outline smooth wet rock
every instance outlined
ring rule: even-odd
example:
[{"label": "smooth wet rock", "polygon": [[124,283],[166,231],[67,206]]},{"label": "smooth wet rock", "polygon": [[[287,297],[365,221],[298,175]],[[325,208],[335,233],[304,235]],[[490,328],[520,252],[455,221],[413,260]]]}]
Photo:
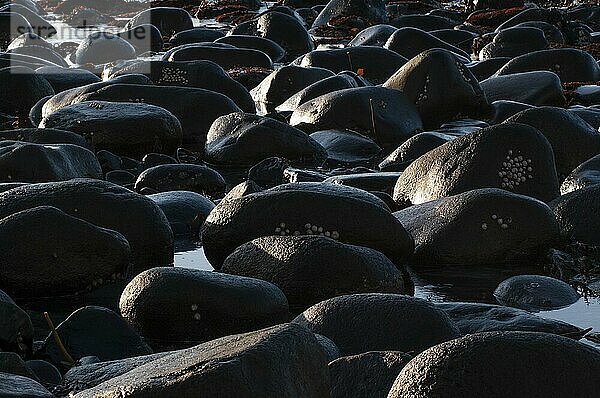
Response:
[{"label": "smooth wet rock", "polygon": [[381,171],[403,171],[415,160],[426,153],[452,140],[454,137],[446,134],[435,132],[422,132],[410,138],[403,143],[394,151],[383,160],[378,166]]},{"label": "smooth wet rock", "polygon": [[68,131],[55,129],[24,128],[20,129],[6,130],[0,131],[0,140],[16,141],[29,142],[37,144],[68,144],[77,145],[84,148],[88,148],[88,145],[84,138],[74,133]]},{"label": "smooth wet rock", "polygon": [[587,376],[600,371],[600,355],[596,349],[568,338],[544,333],[522,332],[491,332],[472,334],[459,339],[441,344],[422,353],[409,362],[401,372],[389,393],[388,398],[406,397],[425,398],[474,396],[484,396],[492,398],[507,397],[541,397],[590,396],[600,387],[600,383],[597,379]]},{"label": "smooth wet rock", "polygon": [[[282,185],[271,189],[221,201],[208,217],[202,229],[202,239],[206,257],[215,269],[220,269],[226,257],[234,251],[237,247],[258,237],[276,235],[275,231],[283,222],[292,235],[297,231],[302,235],[313,234],[312,226],[331,232],[332,237],[349,244],[368,247],[380,251],[398,266],[413,252],[412,240],[389,211],[386,205],[380,199],[362,190],[334,184],[304,183]],[[269,217],[262,217],[265,211],[269,212]],[[312,232],[308,233],[308,224]]]},{"label": "smooth wet rock", "polygon": [[434,128],[444,123],[461,117],[483,118],[489,113],[489,106],[484,93],[475,77],[452,53],[441,49],[432,49],[424,52],[413,58],[384,83],[383,87],[402,91],[416,107],[423,120],[424,128]]},{"label": "smooth wet rock", "polygon": [[49,392],[48,390],[35,380],[22,376],[14,375],[0,372],[0,396],[7,398],[54,398],[54,395]]},{"label": "smooth wet rock", "polygon": [[108,150],[121,155],[140,158],[147,153],[155,152],[169,154],[173,154],[181,142],[182,138],[181,124],[173,114],[163,108],[141,103],[114,103],[102,101],[89,101],[64,107],[44,117],[39,127],[46,128],[57,128],[75,132],[83,136],[90,144],[94,151]]},{"label": "smooth wet rock", "polygon": [[507,57],[499,57],[497,58],[490,58],[480,61],[472,63],[467,67],[480,82],[491,77],[502,67],[508,63],[512,59]]},{"label": "smooth wet rock", "polygon": [[65,68],[47,66],[36,69],[35,73],[44,77],[51,85],[56,93],[59,93],[63,91],[93,83],[99,82],[102,80],[89,71],[83,69]]},{"label": "smooth wet rock", "polygon": [[498,57],[508,57],[512,58],[536,51],[547,49],[549,44],[542,30],[532,27],[513,27],[501,31],[494,36],[493,41],[482,48],[479,53],[479,59],[486,59]]},{"label": "smooth wet rock", "polygon": [[312,331],[326,336],[336,343],[342,355],[354,355],[370,351],[383,351],[420,352],[432,346],[459,336],[458,329],[445,313],[424,300],[402,295],[370,293],[341,296],[318,303],[300,314],[293,322],[305,327]]},{"label": "smooth wet rock", "polygon": [[365,353],[349,356],[339,358],[329,363],[329,369],[332,381],[332,398],[386,398],[389,390],[403,367],[413,358],[409,355],[398,351],[371,351]]},{"label": "smooth wet rock", "polygon": [[[268,281],[278,286],[286,296],[291,310],[302,311],[309,307],[326,299],[344,294],[376,292],[385,293],[405,293],[405,288],[402,274],[389,259],[379,252],[369,248],[344,244],[326,236],[331,236],[330,231],[314,229],[313,236],[274,236],[259,238],[242,245],[226,258],[221,271],[226,273],[256,278]],[[286,235],[286,225],[277,227]]]},{"label": "smooth wet rock", "polygon": [[[174,352],[88,390],[77,394],[77,398],[95,397],[100,395],[115,396],[121,393],[123,384],[128,386],[132,396],[158,396],[165,397],[202,394],[247,397],[255,396],[292,398],[301,396],[308,398],[324,398],[329,396],[329,378],[325,356],[313,334],[296,325],[287,324],[240,335],[229,336],[188,349]],[[173,378],[174,374],[182,377]]]},{"label": "smooth wet rock", "polygon": [[597,155],[584,162],[571,172],[562,183],[561,188],[561,194],[565,195],[566,194],[586,187],[600,184],[600,155]]},{"label": "smooth wet rock", "polygon": [[268,12],[262,14],[255,22],[257,36],[272,40],[282,47],[285,51],[286,55],[283,60],[290,61],[313,50],[314,45],[310,36],[305,28],[299,20],[295,17],[278,12]]},{"label": "smooth wet rock", "polygon": [[207,28],[199,27],[194,28],[179,32],[172,36],[169,41],[173,46],[178,46],[186,44],[198,43],[205,42],[212,42],[220,38],[224,37],[224,33],[218,30]]},{"label": "smooth wet rock", "polygon": [[125,40],[120,37],[107,32],[98,32],[92,34],[82,41],[75,53],[75,62],[81,65],[90,63],[95,65],[102,64],[118,60],[134,59],[136,55],[135,48]]},{"label": "smooth wet rock", "polygon": [[284,123],[268,117],[263,117],[251,114],[237,113],[232,113],[216,119],[208,132],[206,148],[206,156],[208,161],[213,164],[244,166],[248,167],[270,157],[277,156],[283,157],[296,164],[308,164],[318,166],[325,160],[326,152],[318,143],[301,131]]},{"label": "smooth wet rock", "polygon": [[205,195],[209,197],[221,197],[225,192],[225,181],[221,175],[216,171],[206,166],[191,164],[166,164],[152,167],[146,170],[139,175],[135,184],[135,190],[139,192],[148,188],[157,192],[180,191],[190,191]]},{"label": "smooth wet rock", "polygon": [[121,297],[120,306],[121,314],[144,338],[154,343],[202,342],[232,334],[241,333],[284,322],[288,316],[288,303],[282,291],[271,283],[257,279],[224,274],[214,272],[180,268],[155,268],[144,272],[133,279],[125,289]]},{"label": "smooth wet rock", "polygon": [[135,49],[137,54],[140,55],[150,52],[160,52],[162,49],[164,44],[161,32],[156,26],[149,24],[143,24],[131,28],[131,29],[120,32],[117,35],[132,45]]},{"label": "smooth wet rock", "polygon": [[71,104],[88,101],[125,102],[138,102],[163,108],[177,118],[181,125],[182,131],[182,143],[184,147],[203,153],[207,134],[214,120],[221,116],[240,111],[233,101],[222,94],[199,88],[143,85],[113,84],[91,92],[85,93],[72,100]]},{"label": "smooth wet rock", "polygon": [[557,320],[541,317],[524,310],[505,306],[481,303],[447,302],[449,303],[437,303],[436,306],[444,310],[456,324],[463,335],[485,332],[502,331],[541,332],[562,335],[577,338],[581,336],[582,329],[576,326]]},{"label": "smooth wet rock", "polygon": [[600,246],[600,237],[598,233],[600,201],[600,185],[593,185],[588,187],[576,190],[559,197],[549,204],[553,209],[561,230],[561,234],[568,239],[572,239],[578,242],[595,246]]},{"label": "smooth wet rock", "polygon": [[400,55],[390,49],[373,46],[356,46],[352,47],[324,50],[314,50],[295,61],[301,66],[306,67],[316,67],[328,69],[336,73],[347,71],[357,72],[366,79],[374,84],[380,84],[385,81],[408,61],[401,53]]},{"label": "smooth wet rock", "polygon": [[[48,38],[56,35],[58,30],[49,22],[37,13],[26,6],[13,2],[0,8],[0,13],[15,13],[24,17],[31,25],[31,31],[41,37]],[[24,26],[19,26],[20,29],[23,30]],[[12,23],[15,24],[14,20]]]},{"label": "smooth wet rock", "polygon": [[555,156],[557,172],[561,180],[579,165],[600,152],[600,133],[578,116],[564,109],[553,107],[538,107],[522,111],[507,119],[505,123],[520,123],[529,125],[539,130],[547,139],[551,145]]},{"label": "smooth wet rock", "polygon": [[393,51],[410,60],[424,51],[435,48],[439,48],[447,50],[459,56],[468,58],[470,56],[466,52],[420,29],[408,27],[398,29],[391,35],[383,47]]},{"label": "smooth wet rock", "polygon": [[394,190],[394,200],[398,203],[407,203],[418,204],[475,189],[493,187],[505,189],[516,193],[533,197],[546,202],[559,196],[559,186],[552,148],[546,138],[536,129],[522,124],[505,123],[490,127],[459,137],[428,152],[411,163],[399,178]]},{"label": "smooth wet rock", "polygon": [[54,90],[48,81],[41,76],[36,75],[34,71],[28,68],[20,66],[14,66],[0,69],[0,87],[2,87],[2,95],[0,98],[0,113],[16,116],[26,121],[31,108],[41,99],[49,95],[54,95]]},{"label": "smooth wet rock", "polygon": [[414,266],[425,265],[469,265],[473,266],[497,264],[504,265],[527,264],[543,257],[548,249],[559,240],[559,229],[551,209],[546,204],[526,196],[513,194],[499,189],[479,189],[413,206],[395,213],[394,214],[414,238],[416,246],[411,262]]},{"label": "smooth wet rock", "polygon": [[43,385],[49,388],[53,387],[61,383],[62,379],[62,376],[59,370],[55,366],[50,363],[46,361],[40,360],[29,360],[25,362],[27,367]]},{"label": "smooth wet rock", "polygon": [[251,95],[256,103],[258,110],[263,113],[268,113],[274,111],[276,107],[283,103],[296,93],[316,82],[334,75],[331,71],[321,68],[306,68],[293,65],[287,65],[273,72],[251,91]]},{"label": "smooth wet rock", "polygon": [[149,24],[153,25],[159,29],[163,37],[169,37],[176,33],[193,28],[193,24],[192,19],[188,12],[180,8],[174,7],[154,7],[145,10],[133,17],[127,24],[125,28],[130,29],[142,25]]},{"label": "smooth wet rock", "polygon": [[37,381],[35,374],[28,368],[22,358],[17,354],[13,352],[0,352],[0,372],[5,373],[27,377],[33,379]]},{"label": "smooth wet rock", "polygon": [[27,19],[18,13],[4,11],[0,13],[0,49],[5,50],[13,40],[25,33],[32,33],[33,29]]},{"label": "smooth wet rock", "polygon": [[588,82],[600,80],[600,67],[592,55],[582,50],[569,48],[562,49],[553,49],[537,51],[517,57],[510,61],[495,74],[498,76],[540,70],[550,71],[556,73],[559,77],[562,83],[577,82]]},{"label": "smooth wet rock", "polygon": [[246,35],[231,35],[219,38],[214,41],[216,43],[223,43],[230,44],[238,48],[254,49],[262,52],[268,55],[273,62],[280,62],[285,55],[285,50],[278,44],[272,40],[266,38]]},{"label": "smooth wet rock", "polygon": [[[1,257],[3,266],[1,270],[1,287],[10,294],[19,298],[36,297],[49,297],[77,293],[116,279],[117,273],[121,278],[127,274],[130,261],[130,247],[125,238],[116,231],[102,228],[66,214],[56,208],[43,206],[18,212],[0,220],[0,232],[3,249]],[[31,240],[30,236],[44,236],[43,241]]]},{"label": "smooth wet rock", "polygon": [[61,67],[67,68],[68,64],[61,55],[52,49],[41,46],[25,46],[11,49],[6,52],[9,56],[14,55],[23,55],[36,58]]},{"label": "smooth wet rock", "polygon": [[92,152],[78,145],[62,144],[45,145],[15,141],[0,141],[0,181],[5,182],[17,181],[22,182],[40,182],[61,181],[76,178],[102,178],[102,171],[98,161]]},{"label": "smooth wet rock", "polygon": [[159,206],[169,221],[173,233],[177,236],[197,237],[200,227],[210,212],[216,205],[207,198],[195,192],[187,191],[169,191],[147,196],[151,199]]},{"label": "smooth wet rock", "polygon": [[566,101],[559,77],[555,73],[546,71],[535,71],[533,72],[525,72],[493,77],[483,80],[480,84],[489,102],[494,102],[500,100],[508,100],[538,106],[564,106]]},{"label": "smooth wet rock", "polygon": [[131,73],[140,73],[147,76],[158,85],[165,86],[174,86],[194,88],[201,88],[223,94],[231,99],[243,111],[251,113],[255,112],[255,105],[247,89],[239,83],[234,80],[218,65],[210,61],[188,61],[184,62],[148,61],[137,60],[134,62],[114,69],[108,75],[109,79]]},{"label": "smooth wet rock", "polygon": [[272,61],[267,54],[258,50],[246,48],[238,48],[231,46],[206,45],[204,42],[197,44],[189,44],[169,50],[162,58],[163,61],[178,62],[205,60],[214,62],[226,70],[239,67],[254,67],[272,69],[273,67]]},{"label": "smooth wet rock", "polygon": [[[173,260],[173,236],[166,217],[153,201],[129,190],[107,182],[88,179],[77,179],[69,181],[27,185],[9,190],[0,195],[0,217],[4,218],[21,211],[41,206],[55,206],[71,216],[79,218],[95,225],[121,233],[129,242],[132,253],[131,260],[133,264],[132,271],[136,273],[154,266],[170,264]],[[39,242],[26,239],[22,241],[24,245],[39,245]],[[37,228],[50,228],[53,226],[42,221]],[[19,232],[25,234],[29,232],[19,227]],[[56,275],[56,277],[63,277],[68,275]]]},{"label": "smooth wet rock", "polygon": [[378,0],[333,0],[328,2],[324,9],[322,10],[313,23],[312,28],[333,23],[338,19],[345,17],[350,17],[359,21],[365,27],[371,25],[386,23],[388,20],[384,1]]},{"label": "smooth wet rock", "polygon": [[3,321],[0,327],[0,350],[8,352],[14,352],[22,354],[30,352],[32,347],[34,330],[29,315],[15,303],[11,297],[0,289],[0,315]]},{"label": "smooth wet rock", "polygon": [[310,137],[323,146],[327,153],[327,159],[325,163],[331,167],[347,167],[364,165],[365,166],[372,164],[379,156],[382,150],[371,138],[362,135],[351,131],[335,130],[322,130],[311,134]]},{"label": "smooth wet rock", "polygon": [[37,46],[44,47],[48,49],[54,49],[53,45],[47,41],[47,40],[32,32],[28,32],[22,34],[13,40],[8,46],[5,50],[10,50],[30,46]]},{"label": "smooth wet rock", "polygon": [[[75,311],[64,321],[55,327],[68,353],[76,360],[88,356],[95,356],[104,361],[128,358],[135,356],[151,354],[152,350],[148,346],[132,328],[116,313],[106,308],[94,306],[86,306]],[[59,364],[65,360],[51,333],[45,340],[42,348],[43,356],[47,357],[53,364]]]},{"label": "smooth wet rock", "polygon": [[369,86],[370,84],[362,77],[352,72],[345,71],[333,76],[328,77],[311,84],[290,97],[282,104],[276,107],[276,112],[292,112],[304,103],[317,97],[331,92],[349,88]]},{"label": "smooth wet rock", "polygon": [[406,95],[399,91],[381,87],[362,87],[342,90],[320,96],[303,104],[295,110],[290,119],[290,124],[306,131],[315,131],[331,129],[342,130],[348,129],[364,135],[372,139],[385,150],[395,147],[422,130],[422,122],[417,110]]},{"label": "smooth wet rock", "polygon": [[357,33],[355,37],[348,43],[348,46],[375,46],[382,47],[386,43],[388,38],[398,29],[390,25],[384,24],[378,24],[376,25],[370,26]]},{"label": "smooth wet rock", "polygon": [[540,275],[517,275],[509,278],[500,283],[494,292],[494,296],[498,302],[504,305],[531,311],[550,310],[562,308],[570,305],[576,302],[580,297],[578,293],[568,284],[558,279]]}]

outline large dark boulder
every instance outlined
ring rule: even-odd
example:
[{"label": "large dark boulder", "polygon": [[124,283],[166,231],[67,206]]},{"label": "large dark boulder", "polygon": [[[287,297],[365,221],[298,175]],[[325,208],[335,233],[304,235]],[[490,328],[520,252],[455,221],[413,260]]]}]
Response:
[{"label": "large dark boulder", "polygon": [[[76,179],[69,181],[27,185],[9,190],[0,195],[0,217],[4,218],[21,211],[41,206],[53,206],[72,216],[76,217],[101,227],[117,231],[123,235],[129,243],[132,251],[133,273],[155,266],[170,264],[173,260],[173,236],[166,217],[153,201],[129,190],[107,182],[88,179]],[[38,240],[27,240],[30,244]],[[28,233],[25,229],[21,233]]]},{"label": "large dark boulder", "polygon": [[544,333],[524,332],[491,332],[472,334],[431,348],[417,356],[406,365],[396,380],[388,396],[389,398],[410,397],[418,398],[465,397],[485,396],[491,398],[510,397],[582,397],[593,396],[600,387],[600,381],[588,375],[600,372],[600,353],[594,348],[564,337]]},{"label": "large dark boulder", "polygon": [[367,136],[372,139],[385,150],[393,149],[406,140],[422,130],[423,126],[416,108],[407,96],[398,90],[380,87],[361,87],[342,90],[322,95],[299,106],[293,113],[290,120],[290,124],[307,131],[315,131],[331,129],[351,130]]},{"label": "large dark boulder", "polygon": [[374,46],[383,47],[389,37],[398,29],[390,25],[384,24],[379,24],[370,26],[357,33],[353,39],[348,43],[348,46]]},{"label": "large dark boulder", "polygon": [[21,129],[16,129],[0,131],[0,140],[16,141],[29,142],[37,144],[68,144],[77,145],[84,148],[88,148],[89,146],[84,138],[72,132],[55,129],[23,128]]},{"label": "large dark boulder", "polygon": [[600,80],[600,67],[592,55],[582,50],[570,48],[554,49],[537,51],[514,58],[501,68],[495,75],[499,76],[524,72],[544,70],[556,73],[559,77],[562,83],[577,82],[592,82]]},{"label": "large dark boulder", "polygon": [[255,33],[257,36],[272,40],[282,47],[285,51],[286,55],[283,60],[288,62],[296,58],[313,50],[314,46],[312,39],[308,32],[298,18],[279,12],[267,12],[260,15],[255,21],[251,21],[255,24]]},{"label": "large dark boulder", "polygon": [[294,164],[320,166],[325,159],[326,155],[325,149],[302,131],[272,118],[242,113],[230,113],[215,120],[208,133],[206,148],[206,158],[211,164],[230,165],[250,167],[267,158],[277,156],[285,158]]},{"label": "large dark boulder", "polygon": [[413,58],[384,83],[383,87],[398,90],[404,93],[410,101],[414,103],[423,120],[424,128],[435,128],[446,122],[465,117],[478,118],[484,118],[489,112],[489,106],[486,97],[477,80],[466,66],[451,52],[441,49],[431,49],[423,52]]},{"label": "large dark boulder", "polygon": [[348,245],[330,238],[331,232],[314,228],[313,236],[289,236],[285,225],[279,227],[281,236],[272,236],[255,239],[239,247],[227,257],[220,271],[227,273],[256,278],[268,281],[278,286],[286,296],[292,311],[301,311],[323,300],[340,295],[347,294],[376,292],[383,293],[405,293],[405,288],[402,274],[388,258],[378,251],[364,247]]},{"label": "large dark boulder", "polygon": [[395,52],[408,59],[411,59],[424,51],[436,48],[444,49],[457,55],[469,59],[469,55],[465,51],[438,38],[420,29],[409,27],[396,29],[386,42],[384,47]]},{"label": "large dark boulder", "polygon": [[422,132],[410,138],[403,143],[394,151],[383,160],[378,166],[381,171],[403,171],[414,161],[426,153],[454,139],[452,136],[437,132]]},{"label": "large dark boulder", "polygon": [[364,27],[372,25],[386,23],[388,19],[387,13],[385,7],[385,2],[381,0],[330,0],[314,21],[312,26],[316,27],[333,23],[338,19],[345,17],[350,17],[362,23]]},{"label": "large dark boulder", "polygon": [[240,111],[234,102],[223,94],[199,88],[188,87],[121,84],[113,84],[79,96],[70,103],[74,104],[78,102],[93,101],[124,102],[139,102],[160,107],[172,113],[181,124],[182,132],[182,146],[203,153],[207,133],[214,120],[221,116]]},{"label": "large dark boulder", "polygon": [[512,58],[548,48],[549,44],[542,30],[534,27],[514,27],[500,31],[494,36],[493,41],[484,46],[479,53],[479,59],[486,59],[500,57],[508,57]]},{"label": "large dark boulder", "polygon": [[0,181],[5,182],[17,181],[22,182],[44,182],[68,180],[75,178],[91,178],[102,179],[102,174],[100,164],[92,152],[78,145],[62,144],[45,145],[15,141],[0,141]]},{"label": "large dark boulder", "polygon": [[56,93],[59,93],[63,91],[93,83],[100,82],[101,79],[89,71],[84,69],[68,68],[64,68],[52,66],[39,67],[35,72],[36,74],[44,77],[51,85]]},{"label": "large dark boulder", "polygon": [[301,325],[316,333],[322,334],[336,343],[342,355],[353,355],[371,351],[386,351],[393,350],[405,352],[420,352],[432,346],[459,336],[459,331],[444,311],[438,309],[432,304],[424,300],[403,295],[371,293],[339,296],[314,305],[295,318],[293,322]]},{"label": "large dark boulder", "polygon": [[[28,21],[31,26],[31,31],[43,38],[47,38],[57,35],[57,29],[37,12],[26,6],[13,1],[4,6],[0,7],[0,13],[15,13],[24,17]],[[24,26],[18,26],[23,30]],[[14,26],[16,22],[12,22]]]},{"label": "large dark boulder", "polygon": [[155,268],[137,275],[125,288],[120,301],[120,311],[124,318],[145,338],[150,342],[171,344],[207,341],[228,335],[246,332],[284,322],[288,316],[288,303],[282,291],[271,283],[252,278],[223,274],[214,272],[181,268]]},{"label": "large dark boulder", "polygon": [[388,393],[396,378],[404,366],[413,358],[409,355],[396,351],[372,351],[360,354],[342,357],[329,363],[329,369],[331,377],[331,398],[386,398]]},{"label": "large dark boulder", "polygon": [[215,269],[220,269],[226,257],[239,246],[256,238],[280,234],[276,229],[283,223],[292,236],[296,231],[304,236],[314,234],[313,226],[331,232],[331,236],[345,243],[372,248],[381,252],[398,266],[413,252],[413,242],[400,223],[396,220],[382,201],[373,195],[358,189],[332,184],[304,183],[283,185],[264,191],[249,194],[241,197],[227,198],[220,202],[208,217],[202,229],[202,240],[206,256]]},{"label": "large dark boulder", "polygon": [[566,307],[578,301],[580,296],[575,289],[565,282],[551,277],[540,275],[517,275],[502,281],[494,291],[494,296],[500,304],[530,311],[553,310]]},{"label": "large dark boulder", "polygon": [[600,185],[593,185],[588,187],[576,190],[559,197],[550,204],[558,221],[562,235],[568,239],[573,239],[579,242],[595,246],[600,246],[600,236],[598,233],[598,225],[600,225]]},{"label": "large dark boulder", "polygon": [[[15,297],[49,297],[81,292],[91,288],[127,275],[130,262],[130,250],[128,242],[121,234],[112,230],[102,228],[66,214],[54,207],[36,207],[10,215],[0,220],[0,242],[1,252],[0,287]],[[42,240],[31,238],[43,236]]]},{"label": "large dark boulder", "polygon": [[524,310],[497,305],[480,303],[446,302],[448,303],[436,303],[437,307],[443,309],[457,325],[463,335],[483,332],[504,331],[541,332],[556,334],[560,335],[581,336],[583,330],[576,326],[557,320],[541,317]]},{"label": "large dark boulder", "polygon": [[211,396],[234,396],[244,398],[254,397],[285,398],[301,397],[312,398],[329,398],[329,378],[325,356],[319,344],[313,334],[296,325],[286,324],[244,334],[224,337],[189,349],[174,352],[76,395],[76,398],[88,398],[101,396],[116,397],[122,393],[123,386],[128,386],[128,395],[135,397],[158,397],[171,398],[202,395]]},{"label": "large dark boulder", "polygon": [[0,372],[0,395],[4,398],[54,398],[54,395],[39,383],[32,379],[27,377]]},{"label": "large dark boulder", "polygon": [[268,113],[274,111],[276,107],[282,104],[293,95],[314,83],[334,75],[331,71],[321,68],[306,68],[293,65],[287,65],[273,72],[268,76],[256,87],[251,92],[252,97],[256,103],[257,109],[263,113]]},{"label": "large dark boulder", "polygon": [[21,354],[25,354],[30,352],[32,348],[34,330],[29,315],[15,303],[11,297],[0,289],[0,317],[3,321],[0,325],[0,350],[7,352],[15,352]]},{"label": "large dark boulder", "polygon": [[554,73],[546,71],[534,71],[491,77],[482,81],[480,84],[489,102],[494,102],[500,100],[508,100],[538,106],[564,106],[566,101],[559,77]]},{"label": "large dark boulder", "polygon": [[119,60],[135,59],[136,55],[136,50],[130,43],[118,36],[107,32],[97,32],[91,34],[84,40],[80,44],[75,53],[75,62],[80,65],[87,64],[103,64]]},{"label": "large dark boulder", "polygon": [[[103,361],[108,361],[150,354],[152,350],[126,322],[120,315],[106,308],[94,306],[86,306],[75,311],[64,321],[56,327],[56,331],[60,337],[67,352],[76,361],[87,356],[94,356]],[[44,356],[57,365],[64,361],[62,350],[57,344],[54,336],[51,332],[46,338],[37,354]]]},{"label": "large dark boulder", "polygon": [[370,138],[351,131],[337,130],[322,130],[309,135],[318,143],[323,146],[327,153],[327,159],[325,164],[333,168],[338,167],[367,166],[373,164],[383,150]]},{"label": "large dark boulder", "polygon": [[345,71],[359,72],[366,79],[374,84],[381,84],[391,76],[402,66],[408,61],[403,54],[399,54],[389,49],[373,46],[355,46],[353,47],[324,50],[315,50],[303,56],[296,61],[300,66],[307,67],[318,67],[327,69],[337,73]]},{"label": "large dark boulder", "polygon": [[247,89],[228,75],[220,66],[210,61],[204,61],[170,62],[154,60],[137,60],[108,70],[109,79],[129,74],[143,74],[159,86],[173,86],[195,88],[201,88],[223,94],[231,99],[243,111],[251,113],[255,112],[255,105]]},{"label": "large dark boulder", "polygon": [[577,115],[562,108],[550,107],[538,107],[524,110],[507,119],[505,123],[519,123],[531,126],[540,131],[547,139],[552,147],[556,162],[556,169],[561,180],[582,163],[600,152],[600,133]]},{"label": "large dark boulder", "polygon": [[175,7],[154,7],[145,10],[136,15],[129,21],[125,27],[127,29],[131,29],[137,26],[149,24],[153,25],[159,29],[163,37],[171,37],[173,34],[193,28],[193,22],[189,13],[181,8]]},{"label": "large dark boulder", "polygon": [[75,132],[85,137],[90,144],[94,151],[107,150],[117,154],[135,158],[140,158],[149,153],[155,152],[169,155],[173,154],[182,141],[182,131],[180,122],[172,113],[161,107],[140,103],[117,103],[101,101],[89,101],[64,107],[44,117],[39,127],[48,128],[57,128]]},{"label": "large dark boulder", "polygon": [[597,155],[584,162],[572,171],[563,182],[561,186],[561,192],[563,195],[586,187],[600,184],[600,155]]},{"label": "large dark boulder", "polygon": [[552,245],[560,240],[558,226],[551,210],[546,204],[532,198],[497,189],[479,189],[409,207],[394,214],[415,239],[415,253],[411,261],[411,265],[458,265],[462,266],[527,264],[542,257]]},{"label": "large dark boulder", "polygon": [[167,218],[175,236],[184,236],[194,238],[198,238],[199,229],[210,212],[216,206],[213,202],[207,198],[195,192],[187,191],[168,191],[147,196],[154,201],[161,209]]},{"label": "large dark boulder", "polygon": [[226,70],[236,68],[260,68],[273,69],[272,61],[267,54],[259,50],[244,48],[239,48],[229,45],[224,45],[199,43],[197,44],[189,44],[180,46],[170,50],[163,56],[162,61],[179,62],[205,60],[214,62]]},{"label": "large dark boulder", "polygon": [[0,98],[0,113],[16,116],[23,120],[28,120],[28,116],[31,109],[40,99],[50,95],[54,95],[54,90],[48,81],[41,76],[37,75],[33,70],[22,66],[15,66],[0,69],[0,87],[2,87],[2,95]]},{"label": "large dark boulder", "polygon": [[247,35],[228,35],[214,40],[215,43],[223,43],[232,45],[238,48],[254,49],[262,52],[268,55],[272,62],[280,62],[285,55],[285,50],[278,44],[272,40],[262,37]]},{"label": "large dark boulder", "polygon": [[211,197],[220,197],[224,195],[225,191],[225,181],[221,175],[216,171],[206,166],[194,164],[162,164],[147,169],[140,174],[135,183],[135,190],[141,192],[148,190],[156,192],[162,192],[182,190],[183,191],[191,191]]},{"label": "large dark boulder", "polygon": [[455,139],[428,152],[411,163],[400,177],[394,190],[394,200],[399,203],[407,203],[418,204],[479,188],[502,188],[516,193],[530,196],[547,202],[559,196],[559,187],[552,148],[544,136],[534,128],[521,124],[507,123],[486,128]]}]

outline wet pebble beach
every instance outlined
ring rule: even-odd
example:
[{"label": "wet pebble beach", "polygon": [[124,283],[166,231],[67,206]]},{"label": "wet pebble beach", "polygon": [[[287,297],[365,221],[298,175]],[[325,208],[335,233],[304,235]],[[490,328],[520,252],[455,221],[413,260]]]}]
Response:
[{"label": "wet pebble beach", "polygon": [[597,1],[473,0],[446,2],[431,0],[283,0],[276,3],[249,0],[0,0],[0,398],[184,398],[207,397],[288,398],[592,398],[600,392],[600,6]]}]

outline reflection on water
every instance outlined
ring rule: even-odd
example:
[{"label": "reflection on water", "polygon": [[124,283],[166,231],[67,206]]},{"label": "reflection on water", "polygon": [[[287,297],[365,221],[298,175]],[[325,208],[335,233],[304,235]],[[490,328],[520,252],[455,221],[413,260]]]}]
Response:
[{"label": "reflection on water", "polygon": [[203,249],[200,245],[194,242],[186,240],[179,240],[175,242],[175,248],[174,265],[177,267],[188,268],[212,271],[213,268],[205,257]]}]

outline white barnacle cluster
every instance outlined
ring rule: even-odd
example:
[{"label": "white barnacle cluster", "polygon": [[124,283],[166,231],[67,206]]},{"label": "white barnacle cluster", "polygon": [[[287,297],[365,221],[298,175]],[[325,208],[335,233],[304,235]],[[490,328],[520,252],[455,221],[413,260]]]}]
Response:
[{"label": "white barnacle cluster", "polygon": [[507,189],[513,189],[528,180],[533,178],[532,173],[533,170],[532,165],[532,160],[529,158],[525,159],[522,155],[515,154],[515,151],[509,149],[508,154],[502,164],[502,169],[497,173],[501,180],[501,187]]},{"label": "white barnacle cluster", "polygon": [[488,223],[489,222],[483,222],[481,225],[482,230],[487,230],[495,225],[496,225],[501,229],[508,229],[511,223],[512,223],[512,219],[510,217],[506,218],[501,217],[496,214],[492,214],[490,217],[492,221]]},{"label": "white barnacle cluster", "polygon": [[430,77],[428,76],[427,75],[422,90],[419,94],[416,100],[416,102],[417,104],[428,99],[428,94],[427,96],[428,90],[428,86],[430,81]]},{"label": "white barnacle cluster", "polygon": [[141,98],[130,98],[129,97],[128,102],[135,103],[145,103],[145,99]]},{"label": "white barnacle cluster", "polygon": [[199,312],[197,312],[199,307],[197,304],[192,304],[191,307],[190,307],[193,314],[193,319],[197,321],[199,321],[201,320],[201,316]]},{"label": "white barnacle cluster", "polygon": [[158,83],[181,83],[186,85],[190,83],[187,76],[187,71],[178,68],[170,67],[166,67],[162,69],[161,77],[159,79]]},{"label": "white barnacle cluster", "polygon": [[282,236],[286,236],[291,235],[295,236],[306,235],[313,235],[324,236],[329,237],[336,240],[339,239],[339,231],[327,231],[324,227],[307,223],[304,226],[304,232],[295,229],[292,233],[288,227],[287,229],[286,223],[281,222],[275,229],[275,234]]},{"label": "white barnacle cluster", "polygon": [[466,83],[471,83],[471,78],[468,76],[467,75],[466,68],[462,63],[458,62],[456,62],[457,69],[459,72],[464,81],[468,82]]},{"label": "white barnacle cluster", "polygon": [[104,108],[104,105],[98,102],[93,101],[88,104],[89,107],[91,108],[100,110]]}]

